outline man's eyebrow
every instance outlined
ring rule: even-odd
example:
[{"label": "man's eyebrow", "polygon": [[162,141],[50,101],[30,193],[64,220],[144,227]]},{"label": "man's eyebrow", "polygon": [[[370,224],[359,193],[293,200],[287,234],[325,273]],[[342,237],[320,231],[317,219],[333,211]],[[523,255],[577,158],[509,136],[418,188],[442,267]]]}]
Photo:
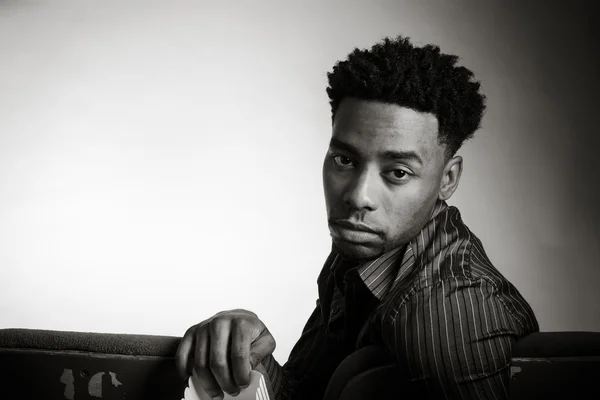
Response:
[{"label": "man's eyebrow", "polygon": [[[411,160],[420,164],[423,165],[423,160],[416,152],[412,151],[404,151],[388,150],[381,153],[380,155],[382,158],[396,160]],[[342,141],[334,137],[332,137],[330,141],[330,147],[334,147],[343,150],[347,151],[356,155],[360,155],[361,151],[354,146],[348,143]]]},{"label": "man's eyebrow", "polygon": [[334,137],[332,137],[329,145],[330,147],[334,147],[339,149],[344,150],[357,155],[361,153],[358,149],[352,145],[342,141]]},{"label": "man's eyebrow", "polygon": [[413,151],[386,151],[382,153],[383,158],[391,159],[404,160],[411,160],[420,164],[423,165],[423,161],[421,157],[417,153]]}]

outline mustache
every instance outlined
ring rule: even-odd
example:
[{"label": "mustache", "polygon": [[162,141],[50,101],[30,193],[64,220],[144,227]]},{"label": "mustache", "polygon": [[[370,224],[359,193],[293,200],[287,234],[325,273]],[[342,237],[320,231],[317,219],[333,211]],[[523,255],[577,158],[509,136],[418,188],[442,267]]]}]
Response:
[{"label": "mustache", "polygon": [[371,226],[362,222],[348,219],[336,218],[329,218],[328,221],[329,225],[336,225],[344,228],[358,231],[362,231],[376,234],[380,235],[382,232]]}]

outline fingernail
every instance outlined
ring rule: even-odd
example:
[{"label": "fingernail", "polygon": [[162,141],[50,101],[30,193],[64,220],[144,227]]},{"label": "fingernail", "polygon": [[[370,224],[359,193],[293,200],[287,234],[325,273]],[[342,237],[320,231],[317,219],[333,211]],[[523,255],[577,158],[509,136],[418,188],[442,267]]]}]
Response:
[{"label": "fingernail", "polygon": [[240,385],[240,388],[243,390],[249,387],[249,385]]},{"label": "fingernail", "polygon": [[231,396],[235,397],[239,395],[240,393],[239,389],[238,391],[237,391],[233,393],[231,393]]}]

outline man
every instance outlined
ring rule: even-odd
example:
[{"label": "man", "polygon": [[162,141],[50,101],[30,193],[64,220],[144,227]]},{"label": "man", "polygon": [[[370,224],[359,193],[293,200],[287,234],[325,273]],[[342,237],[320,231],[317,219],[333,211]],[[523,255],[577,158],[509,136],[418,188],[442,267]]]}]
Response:
[{"label": "man", "polygon": [[487,257],[481,242],[462,221],[458,210],[446,203],[458,186],[463,164],[456,151],[479,128],[486,102],[471,71],[456,64],[458,57],[441,53],[437,46],[414,47],[407,38],[399,37],[393,40],[388,38],[367,50],[354,50],[345,61],[337,63],[328,75],[333,127],[330,145],[323,164],[323,180],[329,226],[334,245],[318,278],[319,300],[287,362],[281,367],[271,355],[276,342],[258,316],[244,309],[222,312],[188,329],[180,345],[176,361],[185,375],[195,368],[208,394],[218,399],[224,392],[235,394],[248,383],[250,369],[263,368],[275,399],[321,399],[338,364],[355,351],[373,343],[386,351],[398,366],[397,387],[418,387],[427,398],[508,399],[509,362],[515,340],[540,329],[532,310],[513,285],[498,272]]}]

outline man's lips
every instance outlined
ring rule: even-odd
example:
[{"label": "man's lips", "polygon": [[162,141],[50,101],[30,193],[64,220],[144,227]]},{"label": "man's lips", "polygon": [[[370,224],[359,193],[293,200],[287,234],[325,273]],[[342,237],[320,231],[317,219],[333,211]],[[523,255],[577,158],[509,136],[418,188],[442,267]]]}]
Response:
[{"label": "man's lips", "polygon": [[374,229],[362,223],[358,223],[345,220],[335,220],[330,222],[330,230],[333,236],[338,237],[346,241],[351,242],[358,243],[371,242],[379,236],[379,233]]},{"label": "man's lips", "polygon": [[357,222],[353,222],[346,220],[334,220],[330,222],[333,223],[331,224],[337,225],[343,228],[356,231],[361,231],[376,234],[379,233],[374,229],[365,224]]}]

